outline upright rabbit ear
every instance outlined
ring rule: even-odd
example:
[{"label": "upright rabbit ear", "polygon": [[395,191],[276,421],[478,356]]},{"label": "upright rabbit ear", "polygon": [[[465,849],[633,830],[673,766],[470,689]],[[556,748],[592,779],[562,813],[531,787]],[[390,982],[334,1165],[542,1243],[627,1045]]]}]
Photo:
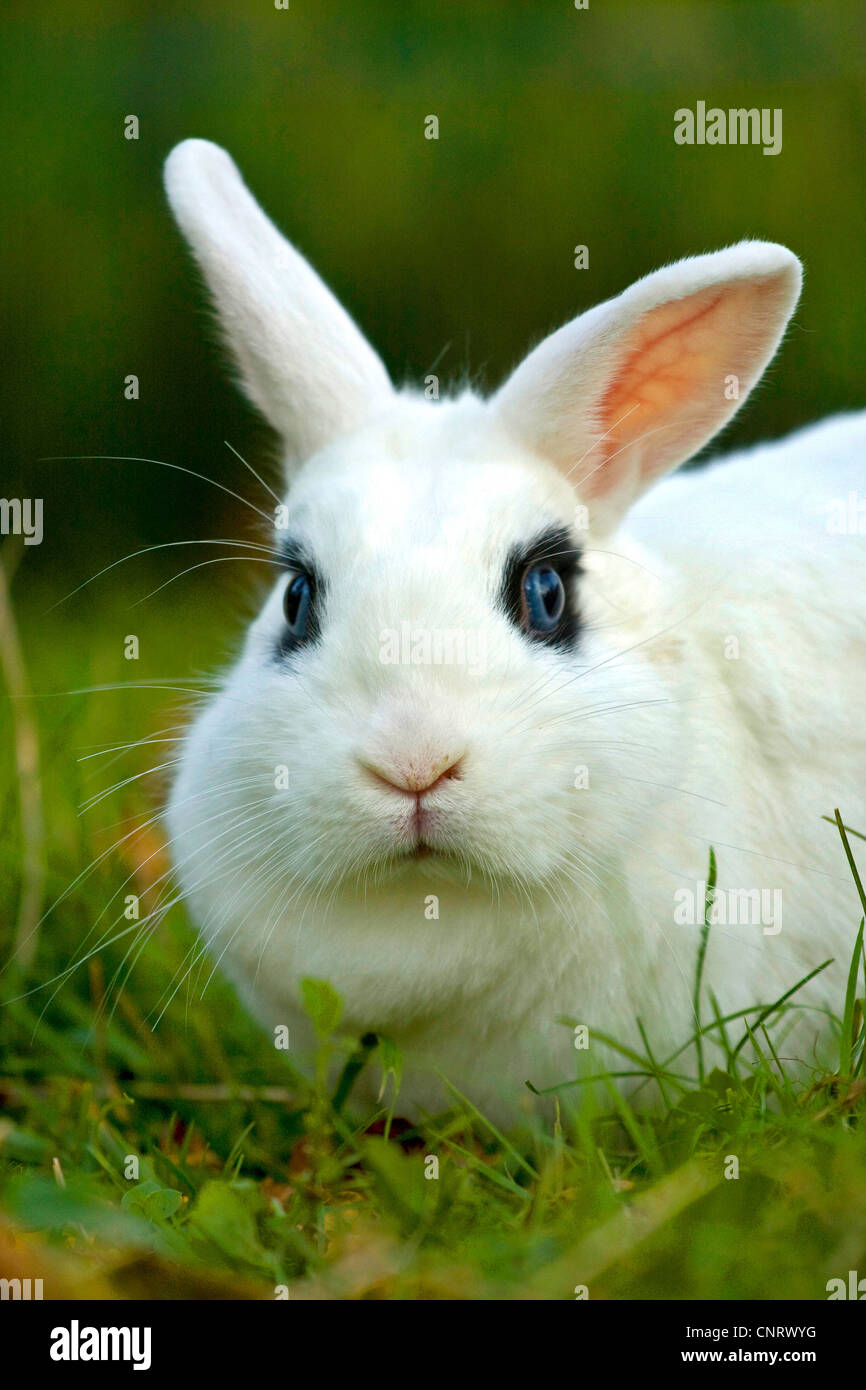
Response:
[{"label": "upright rabbit ear", "polygon": [[551,335],[530,354],[500,389],[493,403],[511,431],[536,452],[552,461],[572,479],[579,497],[589,502],[591,528],[598,533],[610,530],[641,493],[667,471],[692,456],[730,419],[759,379],[777,347],[800,293],[801,264],[789,250],[771,243],[745,242],[717,253],[684,260],[641,279],[620,296],[594,308]]},{"label": "upright rabbit ear", "polygon": [[175,147],[165,164],[165,184],[171,207],[212,292],[225,336],[234,355],[246,394],[282,436],[291,455],[301,460],[362,422],[377,402],[392,391],[384,366],[350,318],[302,256],[285,240],[251,196],[230,157],[217,145],[192,138]]}]

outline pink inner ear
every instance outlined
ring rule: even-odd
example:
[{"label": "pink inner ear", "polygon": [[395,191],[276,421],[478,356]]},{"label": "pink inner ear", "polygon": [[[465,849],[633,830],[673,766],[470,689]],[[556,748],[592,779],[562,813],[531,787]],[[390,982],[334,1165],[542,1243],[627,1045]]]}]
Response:
[{"label": "pink inner ear", "polygon": [[603,456],[584,489],[587,495],[600,496],[619,485],[625,475],[632,475],[641,488],[664,471],[675,457],[681,459],[696,451],[733,411],[736,402],[725,396],[726,377],[737,375],[742,396],[752,387],[761,355],[762,336],[750,333],[762,297],[773,288],[772,283],[751,281],[703,291],[681,300],[669,301],[643,315],[620,347],[620,361],[594,415],[602,438],[598,444]]}]

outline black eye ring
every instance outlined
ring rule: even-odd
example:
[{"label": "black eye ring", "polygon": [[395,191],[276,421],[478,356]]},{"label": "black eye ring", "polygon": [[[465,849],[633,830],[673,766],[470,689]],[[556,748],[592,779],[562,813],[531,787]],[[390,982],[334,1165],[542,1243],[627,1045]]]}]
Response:
[{"label": "black eye ring", "polygon": [[561,574],[548,562],[538,562],[528,567],[524,574],[521,587],[524,626],[528,633],[541,636],[548,636],[556,630],[562,619],[566,606],[566,590]]},{"label": "black eye ring", "polygon": [[291,577],[284,593],[283,608],[285,619],[291,639],[295,644],[305,641],[310,634],[312,604],[313,598],[313,586],[310,576],[300,571]]}]

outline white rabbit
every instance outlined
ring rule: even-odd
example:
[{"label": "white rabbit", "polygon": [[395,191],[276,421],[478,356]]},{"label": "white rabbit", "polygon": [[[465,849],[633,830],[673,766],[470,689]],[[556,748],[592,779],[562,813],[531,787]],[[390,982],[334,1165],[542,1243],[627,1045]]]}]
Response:
[{"label": "white rabbit", "polygon": [[[567,1018],[636,1044],[640,1017],[659,1057],[694,1033],[693,989],[710,845],[718,858],[718,921],[710,931],[704,979],[725,1012],[772,1001],[830,956],[836,961],[801,994],[810,1005],[838,1007],[861,910],[835,827],[822,818],[839,806],[847,824],[865,831],[863,692],[866,602],[856,489],[863,491],[866,413],[844,416],[646,490],[694,454],[728,421],[772,359],[800,293],[801,264],[781,245],[752,241],[665,267],[546,338],[488,401],[469,392],[436,402],[391,386],[382,363],[313,271],[265,217],[222,149],[195,139],[174,149],[165,167],[169,200],[208,284],[246,393],[280,434],[285,448],[288,528],[272,532],[285,563],[232,671],[190,728],[167,813],[180,880],[206,943],[266,1027],[288,1024],[293,1049],[310,1045],[298,981],[325,978],[341,993],[348,1027],[391,1035],[407,1059],[400,1111],[447,1104],[439,1071],[500,1120],[533,1103],[524,1082],[543,1088],[572,1078],[582,1057]],[[809,1064],[824,1016],[803,1010],[784,1052]],[[624,1063],[599,1043],[590,1065]]]}]

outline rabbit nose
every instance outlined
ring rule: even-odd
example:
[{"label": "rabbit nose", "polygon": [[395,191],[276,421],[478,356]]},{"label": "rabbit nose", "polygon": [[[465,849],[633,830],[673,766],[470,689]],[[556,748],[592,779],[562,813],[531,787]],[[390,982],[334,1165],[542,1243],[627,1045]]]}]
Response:
[{"label": "rabbit nose", "polygon": [[376,779],[400,791],[413,795],[419,795],[432,790],[445,780],[462,778],[462,753],[448,754],[435,759],[427,757],[396,759],[359,757],[360,765]]}]

